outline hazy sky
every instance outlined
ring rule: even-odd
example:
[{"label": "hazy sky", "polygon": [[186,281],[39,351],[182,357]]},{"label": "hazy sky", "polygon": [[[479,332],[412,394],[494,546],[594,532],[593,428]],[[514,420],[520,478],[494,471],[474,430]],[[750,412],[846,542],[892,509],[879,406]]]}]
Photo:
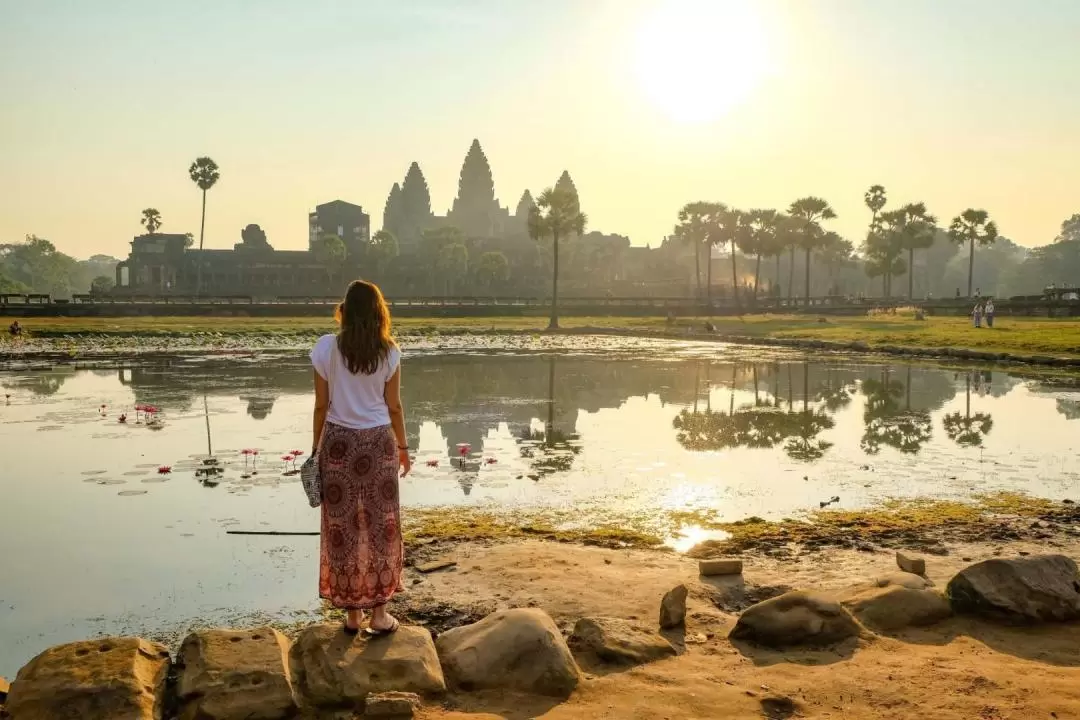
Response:
[{"label": "hazy sky", "polygon": [[968,206],[986,208],[1008,236],[1029,247],[1051,241],[1063,219],[1080,208],[1080,1],[1068,0],[184,0],[0,0],[0,243],[35,232],[80,258],[99,252],[125,256],[143,207],[154,206],[164,214],[164,231],[198,233],[199,193],[186,174],[193,157],[210,154],[221,167],[222,179],[209,198],[206,247],[232,247],[246,223],[259,223],[279,250],[307,247],[307,213],[316,203],[339,198],[364,205],[379,228],[388,190],[417,159],[429,181],[435,212],[444,214],[456,193],[459,167],[472,138],[479,138],[493,166],[497,197],[513,207],[524,188],[539,191],[570,170],[593,229],[629,235],[635,244],[657,243],[672,227],[679,206],[693,200],[718,200],[740,207],[781,207],[807,193],[826,197],[840,215],[831,227],[858,243],[869,218],[861,198],[869,184],[885,184],[892,202],[923,200],[945,222]]}]

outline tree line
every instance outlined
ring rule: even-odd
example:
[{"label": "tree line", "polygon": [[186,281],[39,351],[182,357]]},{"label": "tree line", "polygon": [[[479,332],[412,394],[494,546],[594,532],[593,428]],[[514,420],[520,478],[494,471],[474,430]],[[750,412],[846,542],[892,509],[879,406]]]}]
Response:
[{"label": "tree line", "polygon": [[[733,301],[740,304],[738,256],[753,258],[754,266],[750,301],[756,301],[760,293],[762,260],[776,260],[771,289],[775,295],[782,286],[780,260],[788,254],[787,299],[794,300],[796,252],[803,252],[803,298],[808,305],[812,294],[811,279],[814,259],[831,268],[860,264],[868,278],[882,277],[882,296],[893,297],[893,278],[907,274],[907,298],[914,298],[915,255],[917,251],[930,249],[941,232],[937,217],[930,213],[922,201],[887,210],[887,195],[884,186],[874,184],[863,197],[871,216],[866,237],[858,251],[851,242],[823,226],[838,215],[826,200],[812,195],[797,199],[784,211],[773,209],[740,210],[719,202],[692,201],[681,208],[672,238],[690,248],[694,255],[696,295],[712,303],[712,249],[727,248],[731,260]],[[948,240],[968,249],[968,296],[972,296],[976,247],[985,248],[993,245],[999,236],[996,225],[985,210],[968,208],[954,218],[945,233]],[[701,255],[706,257],[705,286],[702,293]]]}]

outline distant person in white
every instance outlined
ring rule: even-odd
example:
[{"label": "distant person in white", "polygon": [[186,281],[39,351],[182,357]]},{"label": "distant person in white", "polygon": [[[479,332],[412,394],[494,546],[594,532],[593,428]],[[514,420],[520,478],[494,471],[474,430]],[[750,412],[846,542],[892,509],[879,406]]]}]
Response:
[{"label": "distant person in white", "polygon": [[400,392],[401,353],[392,336],[389,310],[377,285],[354,280],[334,314],[340,326],[338,333],[320,337],[311,353],[314,372],[315,393],[313,454],[317,455],[322,486],[319,594],[336,607],[347,610],[343,631],[354,635],[361,629],[365,610],[373,611],[366,633],[374,635],[393,633],[398,627],[398,620],[386,612],[386,604],[400,589],[404,558],[399,501],[399,478],[411,470]]}]

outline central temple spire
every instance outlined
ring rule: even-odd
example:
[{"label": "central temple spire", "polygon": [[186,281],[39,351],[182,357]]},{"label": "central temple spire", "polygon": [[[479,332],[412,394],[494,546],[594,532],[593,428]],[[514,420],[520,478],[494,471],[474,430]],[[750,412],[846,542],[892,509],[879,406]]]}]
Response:
[{"label": "central temple spire", "polygon": [[450,213],[450,221],[468,236],[481,237],[490,237],[493,232],[495,219],[499,208],[495,199],[493,178],[489,162],[478,140],[474,139],[464,160],[459,179],[459,190]]}]

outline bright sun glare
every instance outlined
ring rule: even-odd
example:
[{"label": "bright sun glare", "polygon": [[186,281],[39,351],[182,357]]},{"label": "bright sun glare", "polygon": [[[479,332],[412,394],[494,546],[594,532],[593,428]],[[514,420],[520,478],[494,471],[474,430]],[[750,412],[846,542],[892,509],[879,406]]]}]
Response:
[{"label": "bright sun glare", "polygon": [[658,0],[641,19],[636,40],[636,72],[642,90],[649,100],[679,123],[700,123],[712,121],[724,115],[747,98],[760,83],[765,73],[769,56],[767,38],[755,0]]}]

